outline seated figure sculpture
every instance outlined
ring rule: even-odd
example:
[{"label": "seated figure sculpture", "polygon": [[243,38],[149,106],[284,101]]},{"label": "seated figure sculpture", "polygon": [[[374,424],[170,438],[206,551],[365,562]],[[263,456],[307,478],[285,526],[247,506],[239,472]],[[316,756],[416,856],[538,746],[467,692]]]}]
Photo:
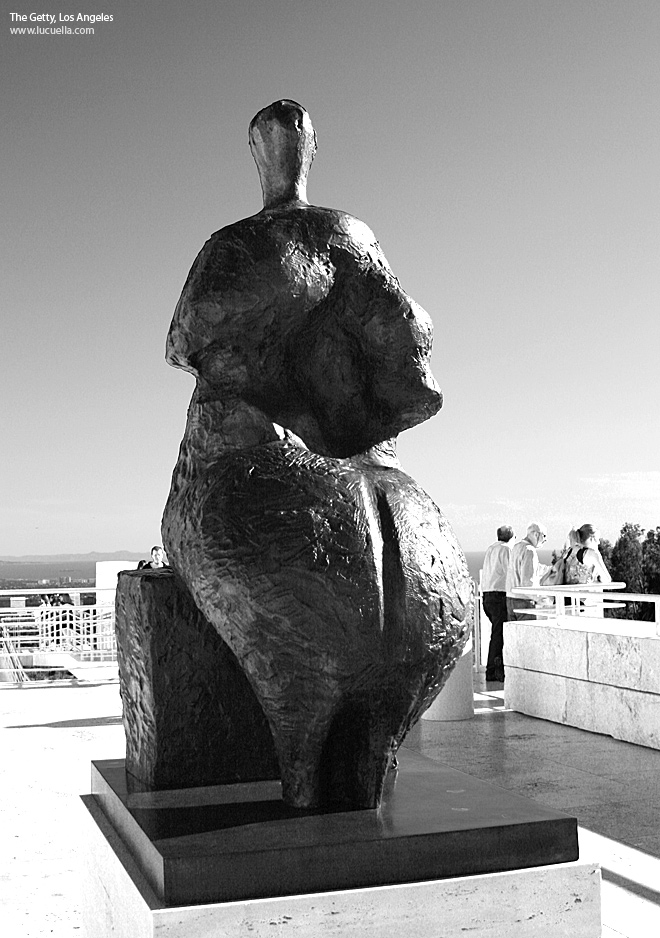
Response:
[{"label": "seated figure sculpture", "polygon": [[430,372],[431,324],[426,312],[402,291],[369,227],[344,212],[310,205],[306,199],[307,175],[316,150],[316,136],[306,110],[293,101],[281,99],[258,113],[250,124],[249,143],[259,171],[264,199],[263,211],[214,233],[195,260],[175,312],[167,342],[167,362],[196,375],[196,385],[163,519],[163,541],[171,564],[201,611],[236,656],[267,719],[279,764],[285,803],[313,811],[377,808],[387,771],[406,732],[440,692],[467,639],[472,611],[472,586],[463,554],[446,519],[427,495],[401,469],[394,450],[396,434],[433,416],[442,406],[442,396]]}]

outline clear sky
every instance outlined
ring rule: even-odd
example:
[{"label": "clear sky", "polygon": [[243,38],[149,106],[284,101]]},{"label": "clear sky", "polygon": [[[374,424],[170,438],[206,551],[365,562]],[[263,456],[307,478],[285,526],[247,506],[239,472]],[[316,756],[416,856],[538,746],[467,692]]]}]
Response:
[{"label": "clear sky", "polygon": [[0,17],[1,177],[0,555],[147,549],[160,540],[160,522],[194,380],[164,363],[164,342],[174,306],[196,254],[211,232],[261,209],[261,192],[247,144],[247,125],[258,109],[281,97],[294,98],[309,110],[320,144],[308,186],[309,201],[350,211],[372,227],[404,289],[428,310],[435,327],[434,368],[446,405],[434,419],[399,437],[401,462],[446,513],[466,551],[485,548],[502,522],[522,533],[530,519],[547,523],[550,546],[560,545],[571,525],[590,521],[613,540],[624,521],[660,526],[660,3],[656,0],[295,0],[155,0],[32,4],[19,0],[4,10],[58,14],[106,13],[113,21],[95,24],[94,36],[10,35],[10,27],[46,25]]}]

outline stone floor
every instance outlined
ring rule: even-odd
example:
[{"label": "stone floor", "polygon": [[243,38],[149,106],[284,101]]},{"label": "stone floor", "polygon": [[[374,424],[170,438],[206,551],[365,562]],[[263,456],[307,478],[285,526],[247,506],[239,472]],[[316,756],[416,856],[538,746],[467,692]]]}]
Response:
[{"label": "stone floor", "polygon": [[[502,686],[479,683],[475,692],[475,718],[466,721],[446,722],[421,721],[405,741],[407,746],[457,768],[579,817],[581,856],[599,860],[603,869],[603,938],[650,938],[660,934],[660,752],[505,711]],[[7,938],[68,938],[81,934],[78,892],[80,794],[89,790],[89,761],[123,756],[124,742],[117,683],[79,686],[0,688],[0,724],[2,731],[0,770],[0,932]]]},{"label": "stone floor", "polygon": [[89,790],[91,759],[123,757],[125,745],[117,683],[99,685],[36,687],[0,687],[0,721],[2,732],[0,747],[0,932],[5,938],[68,938],[82,935],[78,882],[80,794]]},{"label": "stone floor", "polygon": [[566,726],[559,725],[505,710],[503,684],[487,684],[482,679],[475,682],[475,716],[471,720],[448,722],[420,721],[407,737],[405,745],[443,763],[577,817],[582,858],[594,858],[601,864],[603,879],[603,938],[649,938],[660,935],[660,752]]}]

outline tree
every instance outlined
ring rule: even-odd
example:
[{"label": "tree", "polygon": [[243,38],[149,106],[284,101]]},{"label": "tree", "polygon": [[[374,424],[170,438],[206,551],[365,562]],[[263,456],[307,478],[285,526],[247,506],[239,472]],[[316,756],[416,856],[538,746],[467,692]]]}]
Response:
[{"label": "tree", "polygon": [[647,532],[646,537],[642,543],[642,566],[645,592],[656,594],[660,594],[660,525],[655,530],[651,529]]},{"label": "tree", "polygon": [[601,538],[599,541],[599,546],[598,548],[608,572],[612,575],[612,557],[613,545],[609,540]]},{"label": "tree", "polygon": [[[641,539],[644,534],[644,530],[640,525],[627,522],[623,526],[611,554],[611,573],[613,580],[626,582],[625,591],[635,593],[645,592],[645,587],[643,565],[643,553]],[[626,603],[625,609],[618,611],[617,618],[640,619],[653,618],[653,606],[639,603]]]}]

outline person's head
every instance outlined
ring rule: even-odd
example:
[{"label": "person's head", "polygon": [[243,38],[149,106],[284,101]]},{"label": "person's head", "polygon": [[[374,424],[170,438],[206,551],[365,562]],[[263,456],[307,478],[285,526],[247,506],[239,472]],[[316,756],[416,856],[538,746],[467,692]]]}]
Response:
[{"label": "person's head", "polygon": [[151,548],[151,561],[154,566],[162,566],[164,562],[164,551],[162,547],[158,545]]},{"label": "person's head", "polygon": [[514,536],[514,532],[512,527],[507,525],[502,525],[497,530],[497,537],[499,541],[506,543],[510,541]]},{"label": "person's head", "polygon": [[306,200],[306,189],[307,177],[317,148],[316,135],[307,111],[295,101],[284,99],[275,102],[258,112],[249,125],[249,145],[257,166],[261,182],[265,208],[293,199]]},{"label": "person's head", "polygon": [[526,539],[535,547],[539,547],[547,538],[547,532],[544,526],[534,522],[529,525],[527,529]]},{"label": "person's head", "polygon": [[576,532],[581,546],[586,547],[598,548],[599,536],[598,532],[592,524],[583,524]]},{"label": "person's head", "polygon": [[577,548],[581,546],[581,542],[580,537],[576,529],[571,529],[568,533],[566,541],[566,546],[572,548]]}]

